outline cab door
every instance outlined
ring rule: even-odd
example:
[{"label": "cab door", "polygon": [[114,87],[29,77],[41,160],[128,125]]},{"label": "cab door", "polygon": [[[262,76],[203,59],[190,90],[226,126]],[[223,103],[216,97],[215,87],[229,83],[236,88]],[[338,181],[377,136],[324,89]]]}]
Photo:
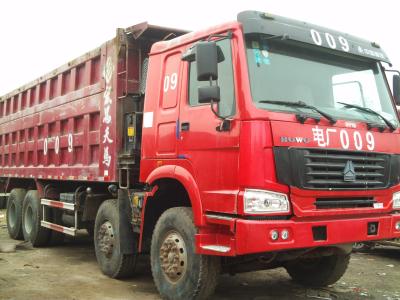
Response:
[{"label": "cab door", "polygon": [[162,91],[159,95],[159,101],[158,105],[159,107],[155,112],[157,121],[156,136],[156,143],[155,147],[156,151],[156,157],[159,159],[173,159],[177,157],[177,138],[176,134],[177,130],[177,121],[179,117],[179,97],[180,83],[178,79],[181,77],[181,67],[182,63],[181,58],[181,52],[179,51],[166,55],[163,62],[161,86]]},{"label": "cab door", "polygon": [[218,64],[219,79],[213,83],[219,85],[221,93],[221,100],[217,108],[220,115],[233,119],[230,130],[224,131],[217,130],[222,121],[211,111],[210,104],[200,104],[198,100],[198,87],[208,85],[210,82],[197,81],[196,61],[186,62],[184,67],[178,130],[178,149],[179,157],[189,160],[201,194],[204,211],[236,212],[236,199],[238,191],[237,184],[237,175],[239,140],[239,124],[235,119],[237,109],[235,97],[235,84],[232,60],[232,40],[227,38],[216,42],[224,55],[224,60]]}]

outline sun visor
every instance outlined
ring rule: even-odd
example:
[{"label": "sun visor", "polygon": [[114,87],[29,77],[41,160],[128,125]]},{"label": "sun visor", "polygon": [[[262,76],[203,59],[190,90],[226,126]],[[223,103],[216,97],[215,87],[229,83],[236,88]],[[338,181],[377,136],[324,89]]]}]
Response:
[{"label": "sun visor", "polygon": [[244,34],[258,33],[267,34],[273,36],[283,36],[287,39],[301,42],[334,50],[368,58],[378,61],[386,62],[390,64],[390,60],[378,44],[371,42],[343,33],[308,23],[266,13],[254,11],[245,11],[238,14],[238,21],[243,25]]}]

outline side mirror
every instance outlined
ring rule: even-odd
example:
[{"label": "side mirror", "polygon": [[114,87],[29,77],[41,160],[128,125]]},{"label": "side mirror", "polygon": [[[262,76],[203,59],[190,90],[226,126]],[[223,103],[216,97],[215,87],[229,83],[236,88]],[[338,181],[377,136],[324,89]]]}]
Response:
[{"label": "side mirror", "polygon": [[210,81],[218,79],[218,52],[216,43],[212,41],[206,42],[199,42],[196,46],[196,53],[197,77],[198,81]]},{"label": "side mirror", "polygon": [[397,75],[393,75],[393,95],[395,102],[396,105],[400,105],[400,76],[396,74]]},{"label": "side mirror", "polygon": [[199,103],[210,103],[212,100],[215,104],[216,103],[220,101],[220,90],[219,86],[204,86],[198,88],[198,99]]}]

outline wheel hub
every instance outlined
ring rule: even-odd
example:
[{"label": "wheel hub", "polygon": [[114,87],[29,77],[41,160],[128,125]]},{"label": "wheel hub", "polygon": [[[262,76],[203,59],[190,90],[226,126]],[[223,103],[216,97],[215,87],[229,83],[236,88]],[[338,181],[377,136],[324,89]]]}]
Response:
[{"label": "wheel hub", "polygon": [[107,221],[100,226],[97,239],[98,239],[98,244],[101,252],[103,252],[107,258],[110,258],[112,255],[115,242],[114,233],[112,224],[108,221]]},{"label": "wheel hub", "polygon": [[166,277],[170,282],[175,283],[181,279],[186,272],[187,264],[187,255],[186,250],[185,243],[182,237],[178,232],[172,231],[167,234],[164,240],[161,245],[160,250],[160,257],[161,267]]}]

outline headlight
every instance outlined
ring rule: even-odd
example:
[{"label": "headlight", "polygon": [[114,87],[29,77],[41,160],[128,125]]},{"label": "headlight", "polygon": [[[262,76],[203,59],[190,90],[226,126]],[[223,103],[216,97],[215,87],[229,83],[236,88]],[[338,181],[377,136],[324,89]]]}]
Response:
[{"label": "headlight", "polygon": [[[287,195],[280,193],[269,191],[260,190],[246,189],[244,193],[244,209],[245,213],[254,213],[258,214],[267,213],[285,213],[290,211],[289,201],[288,200]],[[400,200],[400,194],[399,197]]]},{"label": "headlight", "polygon": [[395,230],[398,231],[400,231],[400,221],[399,221],[397,222],[396,222],[395,226]]},{"label": "headlight", "polygon": [[393,205],[393,209],[400,209],[400,192],[395,192],[392,197]]}]

